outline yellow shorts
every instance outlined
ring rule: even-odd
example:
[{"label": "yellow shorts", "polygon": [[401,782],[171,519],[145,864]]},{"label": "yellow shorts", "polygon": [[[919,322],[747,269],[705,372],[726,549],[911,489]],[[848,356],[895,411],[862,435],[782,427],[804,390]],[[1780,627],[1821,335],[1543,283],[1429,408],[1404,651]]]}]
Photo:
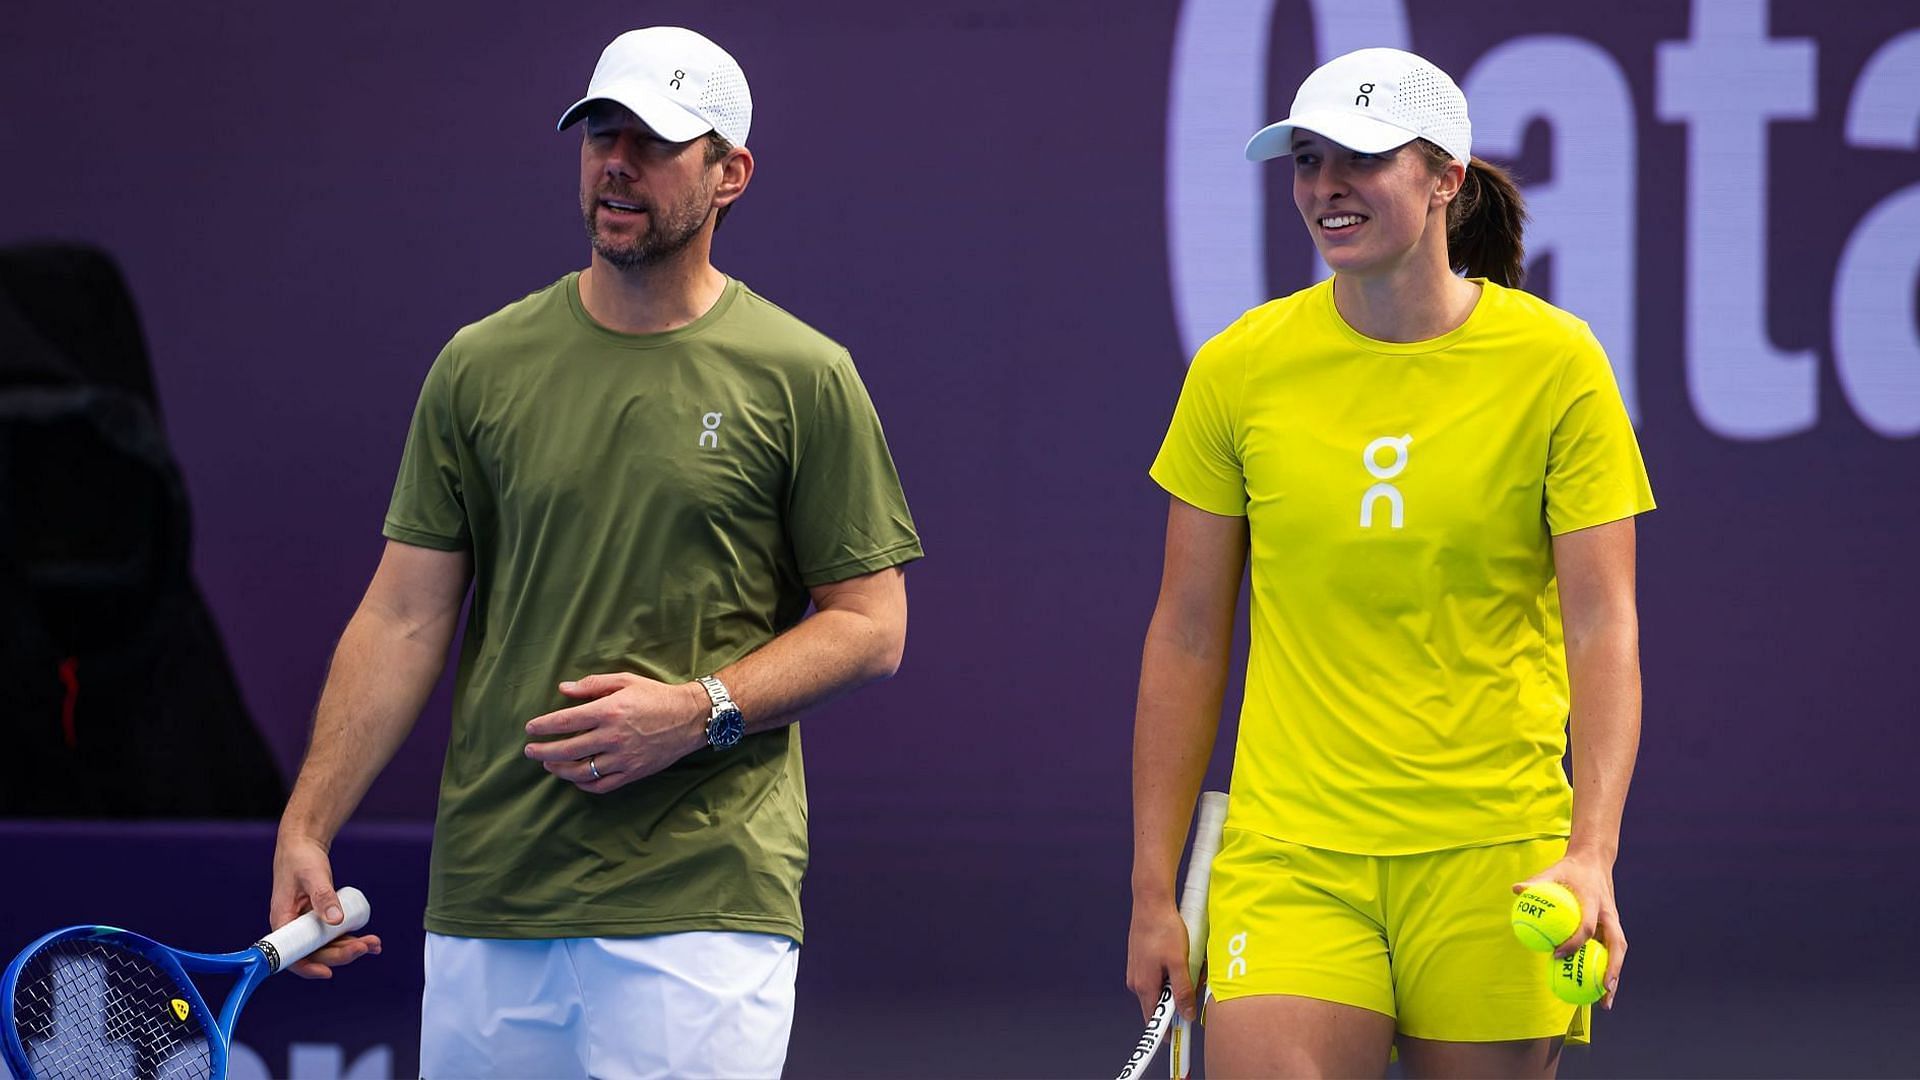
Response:
[{"label": "yellow shorts", "polygon": [[1209,900],[1208,991],[1215,1000],[1270,994],[1297,995],[1360,1007],[1395,1017],[1399,1034],[1422,1039],[1469,1042],[1517,1040],[1565,1035],[1575,1044],[1589,1041],[1590,1008],[1562,1003],[1548,988],[1548,959],[1521,946],[1510,929],[1511,885],[1553,864],[1565,853],[1566,839],[1552,838],[1399,856],[1365,856],[1311,848],[1240,829],[1228,829],[1213,868]]}]

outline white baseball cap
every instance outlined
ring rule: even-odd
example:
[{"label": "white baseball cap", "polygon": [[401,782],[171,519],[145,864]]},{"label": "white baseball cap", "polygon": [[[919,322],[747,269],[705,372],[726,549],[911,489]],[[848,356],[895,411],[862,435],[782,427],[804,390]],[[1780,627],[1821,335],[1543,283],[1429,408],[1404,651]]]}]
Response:
[{"label": "white baseball cap", "polygon": [[753,109],[747,82],[739,65],[728,53],[699,33],[684,28],[663,26],[634,30],[621,34],[605,48],[593,73],[586,95],[563,113],[556,128],[562,131],[582,118],[588,105],[606,99],[628,108],[663,139],[684,143],[714,130],[734,146],[745,146]]},{"label": "white baseball cap", "polygon": [[1471,130],[1465,97],[1450,76],[1420,56],[1394,48],[1367,48],[1342,55],[1317,68],[1300,86],[1287,119],[1260,129],[1247,144],[1244,156],[1253,162],[1291,155],[1295,128],[1304,129],[1361,153],[1383,153],[1418,138],[1428,139],[1465,164],[1471,160]]}]

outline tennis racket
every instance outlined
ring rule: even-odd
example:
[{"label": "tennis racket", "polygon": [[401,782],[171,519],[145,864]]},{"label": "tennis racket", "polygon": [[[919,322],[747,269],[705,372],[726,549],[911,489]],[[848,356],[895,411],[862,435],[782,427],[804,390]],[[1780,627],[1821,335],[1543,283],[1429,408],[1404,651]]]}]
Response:
[{"label": "tennis racket", "polygon": [[[1220,846],[1229,797],[1223,792],[1212,791],[1201,794],[1197,812],[1198,822],[1179,908],[1188,932],[1188,969],[1190,978],[1198,972],[1204,959],[1207,934],[1207,895],[1212,861]],[[1190,1067],[1190,1033],[1185,1021],[1178,1018],[1171,981],[1164,983],[1158,1000],[1146,1026],[1124,1068],[1118,1073],[1118,1080],[1129,1080],[1142,1075],[1146,1065],[1151,1061],[1171,1028],[1177,1032],[1170,1054],[1170,1068],[1175,1078],[1185,1078]]]},{"label": "tennis racket", "polygon": [[[135,933],[104,926],[75,926],[41,936],[17,956],[0,976],[0,1055],[19,1080],[126,1077],[141,1080],[214,1080],[227,1075],[229,1046],[237,1014],[263,979],[304,958],[337,936],[363,928],[371,914],[367,899],[352,887],[337,890],[345,921],[333,927],[310,911],[243,950],[219,955],[177,950]],[[234,976],[235,980],[217,1016],[210,1012],[188,972]]]}]

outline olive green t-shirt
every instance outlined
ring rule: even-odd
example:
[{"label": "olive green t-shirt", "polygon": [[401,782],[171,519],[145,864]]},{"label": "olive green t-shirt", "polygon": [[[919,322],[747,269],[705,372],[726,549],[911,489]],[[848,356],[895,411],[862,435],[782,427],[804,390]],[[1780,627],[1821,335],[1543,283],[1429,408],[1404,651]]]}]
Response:
[{"label": "olive green t-shirt", "polygon": [[731,751],[698,750],[656,774],[600,796],[585,793],[523,756],[527,720],[570,704],[556,684],[596,673],[630,672],[677,684],[734,663],[802,619],[810,588],[908,562],[922,553],[878,419],[846,350],[732,279],[707,315],[673,332],[630,336],[601,327],[585,313],[574,274],[456,333],[426,375],[383,532],[400,543],[474,553],[475,584],[458,671],[433,844],[425,928],[441,934],[508,938],[615,936],[696,930],[745,930],[802,938],[799,889],[807,861],[806,801],[797,724],[747,736]]}]

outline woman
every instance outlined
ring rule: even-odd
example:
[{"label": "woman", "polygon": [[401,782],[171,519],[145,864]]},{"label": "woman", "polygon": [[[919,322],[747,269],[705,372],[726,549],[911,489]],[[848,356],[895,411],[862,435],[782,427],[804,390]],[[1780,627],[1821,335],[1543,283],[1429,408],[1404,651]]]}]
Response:
[{"label": "woman", "polygon": [[[1240,580],[1252,558],[1252,635],[1225,841],[1212,871],[1206,1059],[1208,1075],[1381,1075],[1395,1047],[1410,1075],[1553,1075],[1566,1036],[1584,1040],[1586,1015],[1550,995],[1545,962],[1512,939],[1507,908],[1521,882],[1560,881],[1579,898],[1585,923],[1561,954],[1598,935],[1611,954],[1604,1005],[1611,1006],[1627,947],[1611,885],[1623,804],[1638,741],[1639,695],[1633,516],[1654,507],[1638,448],[1603,351],[1583,322],[1513,287],[1521,276],[1521,201],[1501,171],[1471,157],[1466,101],[1450,78],[1421,57],[1375,48],[1336,58],[1305,80],[1289,118],[1254,135],[1249,159],[1292,158],[1294,200],[1333,279],[1252,310],[1199,350],[1151,475],[1171,494],[1163,582],[1144,651],[1135,740],[1135,865],[1127,981],[1146,1009],[1169,977],[1184,1015],[1195,1011],[1173,885],[1180,848],[1217,730]],[[1560,767],[1571,729],[1574,784]]]}]

